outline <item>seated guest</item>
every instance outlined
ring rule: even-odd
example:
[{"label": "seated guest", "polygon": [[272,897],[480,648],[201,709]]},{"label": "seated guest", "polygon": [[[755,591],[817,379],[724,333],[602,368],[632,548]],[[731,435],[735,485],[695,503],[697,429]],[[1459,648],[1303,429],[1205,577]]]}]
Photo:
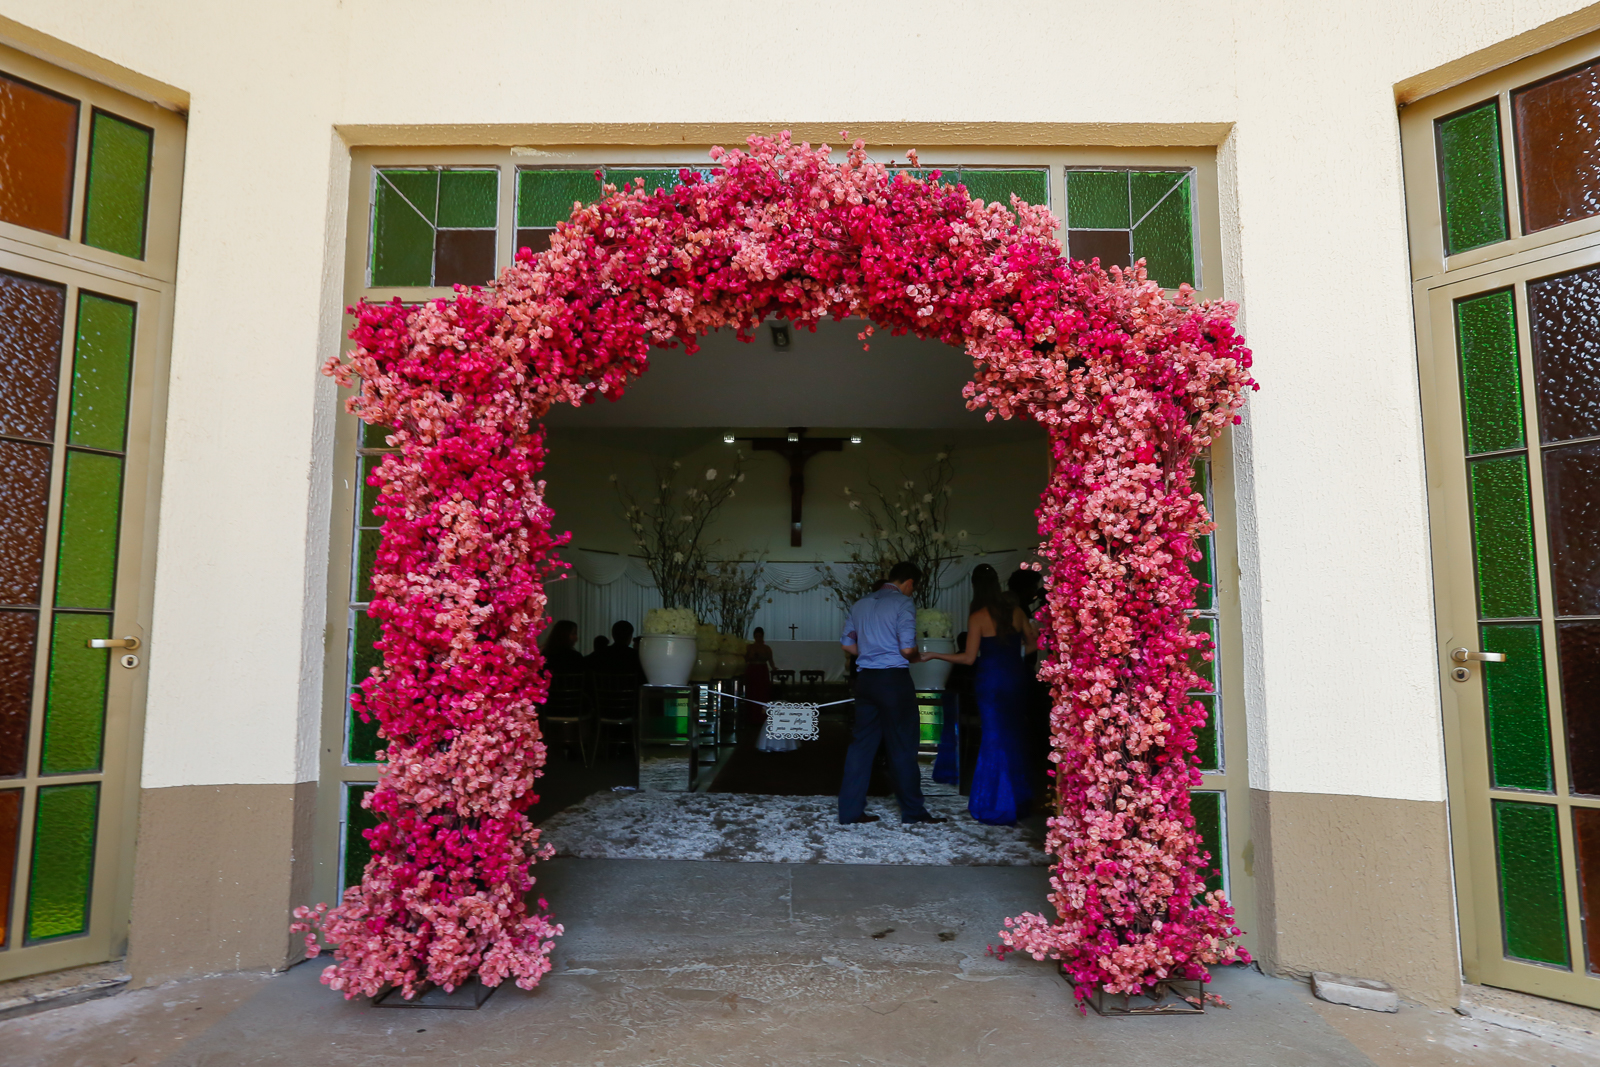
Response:
[{"label": "seated guest", "polygon": [[548,632],[541,648],[547,668],[553,676],[582,674],[585,668],[584,657],[577,651],[578,625],[570,620],[559,620]]},{"label": "seated guest", "polygon": [[644,675],[634,640],[634,626],[626,621],[619,621],[613,624],[611,644],[599,668],[606,672],[636,679],[638,684],[642,684]]},{"label": "seated guest", "polygon": [[594,659],[597,657],[602,657],[610,647],[610,639],[603,635],[596,635],[593,640],[591,653],[585,657],[586,661]]}]

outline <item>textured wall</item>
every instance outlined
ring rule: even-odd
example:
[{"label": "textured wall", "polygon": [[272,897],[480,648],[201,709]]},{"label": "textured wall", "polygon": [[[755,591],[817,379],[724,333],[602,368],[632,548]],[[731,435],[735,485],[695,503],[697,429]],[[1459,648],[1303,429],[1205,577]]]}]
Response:
[{"label": "textured wall", "polygon": [[181,0],[0,0],[0,14],[188,94],[191,104],[144,776],[146,787],[306,781],[316,773],[332,390],[315,369],[338,345],[347,158],[339,133],[397,143],[688,141],[800,123],[815,137],[846,127],[882,143],[1224,144],[1229,294],[1243,300],[1265,390],[1253,400],[1241,487],[1251,510],[1245,558],[1260,567],[1246,598],[1255,786],[1440,802],[1444,798],[1421,455],[1395,99],[1597,25],[1597,9],[1569,0],[1357,0],[1344,4],[1014,2],[983,9],[944,0],[754,5],[692,0],[677,4],[439,4],[417,0],[295,0],[256,6]]}]

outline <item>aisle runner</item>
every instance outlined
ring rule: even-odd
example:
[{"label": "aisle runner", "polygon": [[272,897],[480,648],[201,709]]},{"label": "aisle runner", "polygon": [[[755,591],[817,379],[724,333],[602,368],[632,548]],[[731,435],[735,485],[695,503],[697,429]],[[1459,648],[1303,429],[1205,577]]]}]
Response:
[{"label": "aisle runner", "polygon": [[1035,836],[1026,827],[995,827],[977,823],[966,813],[966,799],[927,779],[924,764],[924,788],[929,809],[952,820],[944,825],[901,826],[893,798],[869,798],[867,811],[883,817],[877,824],[842,826],[836,822],[836,797],[796,797],[660,791],[651,784],[680,789],[683,778],[663,766],[641,776],[641,792],[597,794],[543,822],[544,838],[556,846],[558,856],[585,858],[699,860],[903,865],[1038,866],[1046,862]]}]

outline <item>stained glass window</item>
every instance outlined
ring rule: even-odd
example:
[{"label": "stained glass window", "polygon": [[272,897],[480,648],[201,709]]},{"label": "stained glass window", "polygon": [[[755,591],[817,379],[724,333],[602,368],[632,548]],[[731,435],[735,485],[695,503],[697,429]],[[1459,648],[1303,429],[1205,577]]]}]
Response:
[{"label": "stained glass window", "polygon": [[83,243],[132,258],[142,259],[144,255],[154,131],[150,128],[96,109],[92,119],[83,229]]},{"label": "stained glass window", "polygon": [[1509,235],[1500,136],[1498,101],[1491,100],[1437,120],[1435,125],[1446,255],[1452,255],[1506,239]]},{"label": "stained glass window", "polygon": [[1511,98],[1516,143],[1517,169],[1524,232],[1530,233],[1600,214],[1600,61],[1591,63],[1513,92]]},{"label": "stained glass window", "polygon": [[1127,267],[1144,258],[1151,277],[1166,288],[1199,284],[1195,250],[1193,172],[1189,170],[1147,170],[1077,169],[1066,171],[1067,253],[1071,259],[1087,262],[1098,258],[1102,267]]},{"label": "stained glass window", "polygon": [[488,283],[495,275],[498,208],[499,170],[495,168],[375,168],[370,269],[370,283],[376,287],[441,286]]},{"label": "stained glass window", "polygon": [[66,238],[69,232],[80,106],[77,100],[9,76],[0,75],[0,221]]}]

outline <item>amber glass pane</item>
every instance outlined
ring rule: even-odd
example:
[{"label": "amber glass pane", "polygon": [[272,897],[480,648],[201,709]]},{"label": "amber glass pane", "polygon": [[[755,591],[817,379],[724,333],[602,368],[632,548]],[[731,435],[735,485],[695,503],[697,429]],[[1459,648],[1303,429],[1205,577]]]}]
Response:
[{"label": "amber glass pane", "polygon": [[65,287],[0,270],[0,335],[5,341],[0,347],[0,375],[5,387],[0,388],[0,434],[50,442],[54,437],[65,299]]},{"label": "amber glass pane", "polygon": [[96,109],[93,115],[83,235],[86,244],[132,258],[143,258],[154,130]]},{"label": "amber glass pane", "polygon": [[94,772],[100,770],[111,651],[87,647],[90,640],[110,637],[110,615],[56,612],[51,645],[45,724],[41,757],[41,774]]},{"label": "amber glass pane", "polygon": [[1570,788],[1573,793],[1600,797],[1600,621],[1557,623],[1557,641],[1568,755]]},{"label": "amber glass pane", "polygon": [[1222,793],[1209,791],[1194,791],[1190,793],[1191,813],[1195,822],[1194,828],[1200,839],[1201,846],[1210,856],[1209,861],[1204,869],[1206,873],[1206,891],[1213,891],[1225,888],[1222,872],[1225,868],[1225,844],[1223,831],[1224,797]]},{"label": "amber glass pane", "polygon": [[1537,623],[1499,623],[1480,626],[1481,649],[1506,654],[1505,663],[1483,663],[1482,677],[1490,746],[1491,780],[1495,787],[1549,792],[1554,787],[1541,625]]},{"label": "amber glass pane", "polygon": [[48,503],[51,451],[49,446],[0,439],[0,604],[19,605],[37,604],[39,599]]},{"label": "amber glass pane", "polygon": [[1467,453],[1471,455],[1519,447],[1525,442],[1513,291],[1507,289],[1463,299],[1455,304],[1457,344],[1461,377]]},{"label": "amber glass pane", "polygon": [[361,806],[361,801],[373,788],[373,783],[351,783],[346,785],[346,803],[343,824],[344,844],[343,883],[341,888],[360,884],[365,867],[371,856],[371,847],[363,833],[376,827],[378,819],[374,813]]},{"label": "amber glass pane", "polygon": [[1530,494],[1526,458],[1522,453],[1473,461],[1468,465],[1474,552],[1477,576],[1480,618],[1519,618],[1538,614],[1538,594],[1535,576]]},{"label": "amber glass pane", "polygon": [[1129,231],[1117,230],[1070,230],[1068,237],[1068,255],[1073,260],[1078,260],[1087,264],[1096,259],[1104,270],[1113,266],[1129,267],[1133,263],[1131,237]]},{"label": "amber glass pane", "polygon": [[549,249],[555,230],[551,228],[523,228],[517,230],[515,249],[519,251],[525,248],[536,254]]},{"label": "amber glass pane", "polygon": [[16,866],[20,836],[21,813],[23,794],[20,789],[0,791],[0,949],[5,948],[8,942],[10,916],[17,871]]},{"label": "amber glass pane", "polygon": [[0,778],[20,776],[25,769],[32,700],[32,684],[35,665],[38,615],[34,611],[0,611]]},{"label": "amber glass pane", "polygon": [[1600,435],[1600,266],[1586,269],[1528,283],[1528,301],[1539,409],[1541,440],[1551,443]]},{"label": "amber glass pane", "polygon": [[1551,572],[1557,616],[1600,615],[1600,442],[1550,448],[1544,449],[1544,474],[1551,557]]},{"label": "amber glass pane", "polygon": [[41,787],[37,792],[27,915],[27,936],[30,941],[82,933],[87,929],[100,787],[98,781],[78,784]]},{"label": "amber glass pane", "polygon": [[1594,62],[1511,94],[1524,231],[1531,232],[1600,214],[1600,62]]},{"label": "amber glass pane", "polygon": [[0,74],[0,221],[67,238],[70,218],[79,111],[78,101]]},{"label": "amber glass pane", "polygon": [[71,444],[109,451],[123,452],[125,447],[129,386],[132,367],[135,305],[84,291],[80,294],[73,365],[73,387],[68,439]]},{"label": "amber glass pane", "polygon": [[1560,846],[1557,825],[1557,809],[1553,806],[1496,800],[1493,807],[1501,899],[1502,926],[1505,956],[1564,967],[1570,965]]},{"label": "amber glass pane", "polygon": [[111,609],[113,602],[119,522],[123,460],[119,457],[70,450],[67,455],[56,581],[56,607]]},{"label": "amber glass pane", "polygon": [[433,268],[433,283],[439,286],[462,284],[467,285],[484,285],[495,278],[496,230],[440,230],[436,232]]},{"label": "amber glass pane", "polygon": [[1506,239],[1508,235],[1497,101],[1490,101],[1436,121],[1446,254],[1454,254]]},{"label": "amber glass pane", "polygon": [[1587,969],[1590,974],[1600,974],[1600,809],[1586,808],[1575,808],[1573,812],[1575,848],[1576,852]]}]

